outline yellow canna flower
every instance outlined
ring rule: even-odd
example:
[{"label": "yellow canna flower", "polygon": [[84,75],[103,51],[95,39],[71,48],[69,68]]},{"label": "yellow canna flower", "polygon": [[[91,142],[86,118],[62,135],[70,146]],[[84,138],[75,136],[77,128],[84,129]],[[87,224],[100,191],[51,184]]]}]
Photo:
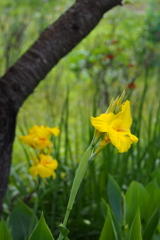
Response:
[{"label": "yellow canna flower", "polygon": [[20,140],[24,142],[26,144],[34,148],[34,149],[39,148],[40,150],[44,150],[47,147],[51,148],[52,146],[52,142],[47,138],[42,138],[38,137],[35,135],[28,135],[20,137]]},{"label": "yellow canna flower", "polygon": [[29,131],[30,135],[35,135],[40,138],[46,138],[53,134],[53,135],[58,136],[60,132],[59,128],[57,127],[51,128],[43,126],[44,125],[40,126],[34,125]]},{"label": "yellow canna flower", "polygon": [[49,128],[48,126],[47,128],[50,132],[52,134],[55,136],[58,136],[60,132],[59,128],[57,127]]},{"label": "yellow canna flower", "polygon": [[117,148],[120,153],[126,152],[130,147],[132,143],[137,142],[138,138],[132,134],[131,135],[130,129],[132,122],[130,107],[130,101],[127,100],[125,103],[120,106],[119,107],[120,111],[116,114],[113,112],[106,113],[102,114],[98,117],[94,118],[95,117],[91,117],[91,122],[94,127],[100,132],[102,133],[106,133],[103,139],[100,144],[100,148],[102,148],[107,144],[110,142]]},{"label": "yellow canna flower", "polygon": [[40,150],[44,150],[47,147],[51,148],[52,147],[52,143],[49,139],[50,135],[54,134],[52,135],[58,136],[60,132],[60,129],[59,131],[58,127],[51,128],[47,127],[34,125],[29,131],[29,134],[25,136],[21,136],[20,139],[22,141],[26,144],[34,148],[34,149],[39,148]]},{"label": "yellow canna flower", "polygon": [[54,178],[56,177],[56,173],[53,171],[57,169],[58,165],[58,164],[57,160],[52,158],[52,156],[47,155],[39,154],[39,159],[34,159],[34,163],[29,170],[30,172],[30,173],[35,180],[37,175],[38,175],[42,178],[46,178],[52,176]]}]

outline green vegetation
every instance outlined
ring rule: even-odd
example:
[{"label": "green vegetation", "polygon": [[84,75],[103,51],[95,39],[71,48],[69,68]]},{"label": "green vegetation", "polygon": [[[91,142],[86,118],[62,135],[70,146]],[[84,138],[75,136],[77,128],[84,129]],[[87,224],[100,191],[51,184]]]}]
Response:
[{"label": "green vegetation", "polygon": [[[160,198],[160,104],[160,45],[159,14],[160,8],[158,0],[152,1],[136,1],[136,3],[116,8],[106,14],[95,30],[86,38],[53,69],[34,91],[21,108],[17,119],[16,138],[14,143],[13,160],[9,184],[3,207],[3,219],[0,223],[0,232],[3,240],[10,239],[16,240],[31,239],[42,239],[40,228],[44,231],[46,239],[57,239],[60,230],[66,239],[83,240],[95,239],[104,240],[158,240],[160,236],[159,208]],[[41,31],[61,15],[74,1],[55,1],[47,0],[22,1],[0,0],[0,45],[1,75],[20,57],[37,38]],[[97,116],[106,110],[112,98],[121,93],[126,88],[125,99],[129,99],[131,103],[133,123],[132,132],[139,138],[139,142],[135,144],[125,153],[119,153],[113,145],[109,144],[97,157],[91,164],[82,182],[71,213],[67,227],[70,232],[62,226],[58,230],[58,226],[63,220],[72,184],[80,159],[89,145],[94,134],[94,130],[90,122],[90,116]],[[32,150],[20,142],[19,137],[26,134],[33,125],[42,125],[51,127],[58,126],[61,132],[57,138],[52,138],[54,146],[51,154],[57,159],[59,164],[56,172],[57,176],[54,180],[50,178],[45,181],[38,178],[36,182],[29,173],[30,161]],[[37,228],[33,230],[38,222]]]}]

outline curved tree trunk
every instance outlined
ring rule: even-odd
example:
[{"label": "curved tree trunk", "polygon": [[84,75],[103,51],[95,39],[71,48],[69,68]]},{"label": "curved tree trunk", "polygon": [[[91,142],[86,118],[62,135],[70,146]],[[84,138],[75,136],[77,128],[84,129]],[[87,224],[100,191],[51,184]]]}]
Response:
[{"label": "curved tree trunk", "polygon": [[8,70],[4,76],[0,78],[0,213],[2,209],[2,202],[6,191],[11,162],[12,146],[14,138],[15,126],[17,112],[24,101],[33,91],[37,85],[57,63],[60,59],[72,50],[82,39],[86,37],[89,33],[98,23],[105,12],[118,5],[121,5],[122,0],[78,0],[75,4],[54,23],[50,26],[41,34],[39,38],[23,56]]}]

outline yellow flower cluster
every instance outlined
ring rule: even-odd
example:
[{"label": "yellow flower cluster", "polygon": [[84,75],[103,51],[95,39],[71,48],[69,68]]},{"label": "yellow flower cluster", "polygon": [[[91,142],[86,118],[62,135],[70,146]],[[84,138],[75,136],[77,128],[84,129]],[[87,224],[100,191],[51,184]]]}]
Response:
[{"label": "yellow flower cluster", "polygon": [[36,158],[35,157],[34,162],[30,169],[30,173],[33,177],[35,179],[38,174],[41,178],[46,178],[52,176],[54,179],[56,176],[56,175],[54,171],[55,170],[57,169],[58,165],[58,164],[57,160],[52,158],[52,156],[41,154],[39,154],[38,158]]},{"label": "yellow flower cluster", "polygon": [[131,133],[130,129],[132,122],[130,106],[130,101],[125,101],[127,102],[121,103],[124,95],[124,92],[121,97],[119,97],[115,100],[116,101],[112,100],[110,105],[106,112],[107,113],[102,114],[98,117],[94,118],[95,117],[91,117],[91,122],[97,131],[96,130],[95,136],[99,138],[104,132],[103,137],[103,138],[99,145],[99,146],[96,153],[100,152],[102,148],[104,148],[107,144],[111,142],[118,150],[121,153],[128,151],[132,143],[137,142],[138,142],[138,138],[132,134]]},{"label": "yellow flower cluster", "polygon": [[29,131],[29,134],[25,136],[20,137],[20,140],[24,142],[26,144],[30,146],[35,149],[38,148],[43,151],[46,147],[51,148],[52,148],[52,143],[49,139],[49,137],[53,134],[54,136],[58,136],[60,132],[60,129],[59,131],[58,127],[51,128],[47,127],[34,125]]},{"label": "yellow flower cluster", "polygon": [[33,159],[33,163],[31,167],[30,168],[30,173],[35,180],[36,176],[40,176],[42,178],[46,178],[52,176],[54,179],[56,176],[54,170],[56,170],[58,166],[58,164],[57,160],[52,158],[53,157],[45,153],[45,149],[48,149],[48,153],[49,153],[53,145],[49,138],[51,135],[58,136],[60,132],[59,128],[57,127],[51,128],[43,126],[39,126],[35,125],[29,130],[29,134],[25,136],[21,136],[20,139],[21,141],[30,146],[35,150],[39,151],[36,158]]}]

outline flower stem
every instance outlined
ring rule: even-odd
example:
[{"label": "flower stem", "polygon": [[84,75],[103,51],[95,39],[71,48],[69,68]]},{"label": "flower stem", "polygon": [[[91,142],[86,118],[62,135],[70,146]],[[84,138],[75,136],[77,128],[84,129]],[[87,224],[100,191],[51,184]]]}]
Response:
[{"label": "flower stem", "polygon": [[[75,177],[73,181],[73,182],[72,186],[68,203],[67,207],[66,212],[63,223],[63,226],[66,226],[69,216],[73,206],[74,202],[76,196],[81,183],[88,167],[88,166],[90,163],[95,157],[95,155],[91,153],[91,148],[90,145],[84,154],[77,169]],[[58,240],[62,240],[63,239],[63,235],[60,233]]]}]

